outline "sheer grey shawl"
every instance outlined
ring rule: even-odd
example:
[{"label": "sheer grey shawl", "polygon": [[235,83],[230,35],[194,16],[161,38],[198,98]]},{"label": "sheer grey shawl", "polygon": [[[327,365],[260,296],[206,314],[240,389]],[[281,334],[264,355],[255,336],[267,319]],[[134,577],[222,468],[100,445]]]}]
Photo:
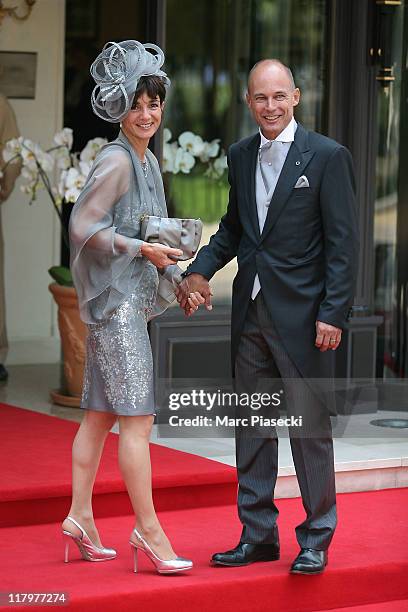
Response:
[{"label": "sheer grey shawl", "polygon": [[[118,138],[101,149],[95,160],[83,189],[72,210],[69,227],[70,247],[70,265],[75,287],[77,291],[81,319],[88,324],[95,324],[109,319],[115,309],[137,289],[149,260],[141,255],[140,220],[143,214],[168,216],[166,206],[162,178],[157,160],[150,150],[145,151],[154,179],[155,195],[151,194],[135,151],[124,134],[120,132]],[[181,269],[175,264],[158,271],[160,275],[156,303],[150,318],[162,313],[175,299],[174,289],[181,280]]]}]

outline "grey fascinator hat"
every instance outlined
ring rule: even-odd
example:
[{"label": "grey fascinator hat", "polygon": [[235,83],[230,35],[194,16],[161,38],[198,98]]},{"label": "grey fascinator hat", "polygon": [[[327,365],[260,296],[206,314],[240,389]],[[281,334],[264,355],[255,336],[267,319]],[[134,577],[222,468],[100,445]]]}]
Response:
[{"label": "grey fascinator hat", "polygon": [[124,118],[131,108],[135,92],[139,79],[143,76],[159,76],[166,87],[170,85],[170,81],[165,73],[161,70],[165,57],[163,52],[157,45],[148,43],[144,44],[134,40],[127,40],[119,43],[111,42],[106,43],[102,51],[91,65],[90,72],[96,84],[91,97],[91,102],[94,113],[101,118],[112,123],[120,122]]}]

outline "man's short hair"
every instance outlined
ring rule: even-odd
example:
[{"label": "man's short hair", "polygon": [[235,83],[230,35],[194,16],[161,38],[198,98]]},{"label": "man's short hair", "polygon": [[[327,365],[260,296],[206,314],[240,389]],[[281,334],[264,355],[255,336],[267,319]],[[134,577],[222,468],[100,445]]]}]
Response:
[{"label": "man's short hair", "polygon": [[291,69],[286,65],[278,59],[272,58],[270,59],[263,59],[255,63],[251,69],[248,75],[247,88],[249,91],[249,88],[251,77],[255,69],[261,64],[265,62],[271,63],[280,67],[284,69],[289,79],[291,87],[294,89],[296,88],[295,81]]}]

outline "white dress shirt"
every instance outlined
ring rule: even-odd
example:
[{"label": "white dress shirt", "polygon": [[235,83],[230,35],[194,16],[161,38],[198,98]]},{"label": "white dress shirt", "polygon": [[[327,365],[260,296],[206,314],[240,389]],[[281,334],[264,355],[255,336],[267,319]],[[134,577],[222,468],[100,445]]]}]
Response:
[{"label": "white dress shirt", "polygon": [[[256,180],[257,185],[261,184],[264,191],[260,196],[258,188],[256,200],[260,233],[262,233],[271,199],[275,190],[278,180],[292,142],[294,141],[294,137],[297,126],[296,120],[292,117],[292,119],[283,131],[272,141],[270,152],[262,162],[262,147],[269,142],[259,129],[261,139],[256,171],[257,175]],[[261,287],[258,273],[255,278],[251,296],[254,301]],[[264,181],[261,171],[261,163],[268,167],[264,168],[263,173],[268,179],[268,188],[264,185]]]}]

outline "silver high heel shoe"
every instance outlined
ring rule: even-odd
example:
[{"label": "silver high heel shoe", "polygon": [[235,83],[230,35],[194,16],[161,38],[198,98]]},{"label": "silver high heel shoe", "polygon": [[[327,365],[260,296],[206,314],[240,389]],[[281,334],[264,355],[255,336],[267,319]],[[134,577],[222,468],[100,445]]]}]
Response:
[{"label": "silver high heel shoe", "polygon": [[134,572],[137,573],[137,553],[138,549],[142,550],[152,562],[155,566],[157,572],[161,574],[166,574],[179,572],[188,570],[193,567],[193,561],[180,557],[168,560],[163,560],[158,557],[144,539],[138,531],[134,528],[133,532],[137,539],[136,543],[129,539],[130,546],[133,547],[134,559]]},{"label": "silver high heel shoe", "polygon": [[65,544],[65,554],[64,561],[67,563],[69,559],[69,545],[72,540],[76,543],[84,560],[93,561],[102,561],[115,559],[117,554],[115,550],[110,548],[98,547],[94,544],[92,542],[86,532],[76,520],[69,516],[67,518],[81,530],[81,536],[75,535],[63,529],[62,531]]}]

